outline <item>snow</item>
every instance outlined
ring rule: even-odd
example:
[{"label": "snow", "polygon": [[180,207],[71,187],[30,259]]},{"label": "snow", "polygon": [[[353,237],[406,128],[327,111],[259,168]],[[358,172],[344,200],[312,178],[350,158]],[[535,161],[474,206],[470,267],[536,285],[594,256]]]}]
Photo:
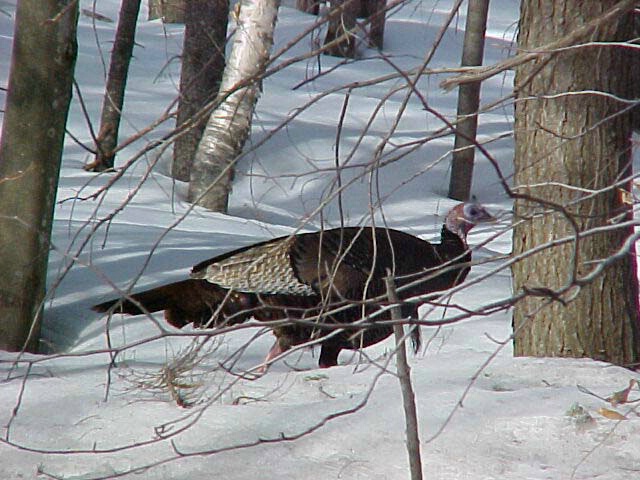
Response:
[{"label": "snow", "polygon": [[[316,370],[318,352],[301,348],[272,366],[266,375],[256,379],[243,373],[260,363],[272,343],[271,334],[255,324],[215,338],[203,347],[197,367],[180,378],[185,409],[164,389],[156,388],[160,373],[191,345],[194,329],[174,330],[164,324],[161,316],[106,319],[88,308],[129,288],[140,289],[185,277],[191,265],[214,255],[267,238],[339,222],[337,197],[330,198],[319,216],[319,206],[335,192],[334,151],[338,120],[347,89],[341,87],[419,66],[450,9],[450,0],[409,2],[394,11],[387,23],[384,61],[372,50],[362,50],[362,58],[331,71],[341,60],[321,57],[323,75],[311,80],[318,73],[316,57],[293,64],[266,79],[251,138],[240,164],[227,216],[208,212],[184,202],[186,186],[167,177],[171,148],[144,153],[103,196],[91,197],[115,175],[85,173],[81,167],[91,156],[67,137],[55,218],[43,336],[51,355],[23,355],[19,364],[14,353],[0,352],[0,479],[56,478],[73,479],[107,478],[186,479],[409,479],[400,388],[394,375],[393,338],[358,353],[342,352],[338,368]],[[423,328],[426,347],[410,360],[419,417],[422,458],[426,479],[630,479],[640,473],[640,420],[631,403],[614,408],[629,419],[618,421],[599,414],[601,408],[615,409],[601,398],[627,387],[633,372],[590,360],[512,358],[510,312],[501,312],[438,328]],[[408,93],[404,88],[386,98],[390,89],[404,85],[400,78],[351,90],[340,139],[345,217],[349,224],[380,222],[429,239],[436,236],[451,201],[446,198],[451,137],[430,138],[443,124],[423,104],[452,119],[456,97],[439,89],[440,74],[419,80],[421,99],[412,95],[397,125],[395,119]],[[122,139],[139,131],[162,116],[177,94],[182,27],[147,21],[146,5],[141,13],[125,106]],[[104,86],[104,68],[116,24],[80,17],[77,78],[94,129],[98,121]],[[479,199],[502,217],[500,224],[473,230],[469,243],[480,246],[474,257],[482,261],[510,252],[509,203],[488,160],[478,157],[473,188]],[[495,262],[476,266],[454,300],[469,308],[510,297],[510,274]],[[509,103],[481,115],[480,136],[508,179],[511,174],[511,112]],[[518,12],[516,1],[492,0],[485,63],[496,62],[509,53]],[[16,0],[0,0],[0,86],[7,83]],[[464,11],[447,31],[429,69],[458,65],[464,22]],[[280,11],[274,53],[311,25],[315,19],[284,5]],[[174,126],[168,120],[124,149],[117,159],[119,167]],[[511,75],[489,79],[482,88],[484,106],[510,94]],[[69,118],[69,131],[89,145],[91,136],[76,95]],[[393,127],[382,161],[391,163],[369,176],[373,153]],[[277,59],[273,66],[309,51],[314,43],[307,37]],[[119,6],[117,0],[95,1],[98,12],[116,20]],[[423,309],[433,320],[454,313]],[[567,415],[576,402],[588,415]],[[473,280],[496,269],[491,278],[474,284]],[[119,349],[114,366],[107,347]],[[293,119],[286,119],[309,102],[314,102]],[[94,1],[81,0],[81,8],[91,9]],[[109,224],[98,220],[118,211]]]}]

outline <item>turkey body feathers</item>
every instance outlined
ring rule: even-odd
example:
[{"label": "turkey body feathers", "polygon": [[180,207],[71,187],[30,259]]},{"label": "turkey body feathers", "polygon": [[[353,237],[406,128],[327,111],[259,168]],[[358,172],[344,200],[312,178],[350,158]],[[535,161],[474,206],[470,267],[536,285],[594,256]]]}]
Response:
[{"label": "turkey body feathers", "polygon": [[[197,325],[215,326],[235,324],[252,318],[265,322],[288,319],[294,322],[272,328],[277,339],[269,359],[295,345],[318,339],[321,345],[320,366],[335,366],[340,350],[366,347],[387,338],[393,331],[392,325],[376,323],[390,318],[387,312],[360,324],[380,308],[380,303],[370,300],[382,298],[386,295],[385,277],[393,276],[401,300],[450,288],[463,281],[468,273],[471,254],[466,245],[466,233],[471,227],[458,228],[462,235],[444,224],[440,244],[433,244],[397,230],[377,227],[347,227],[277,238],[239,249],[200,263],[193,268],[190,279],[163,286],[97,305],[93,309],[102,312],[112,310],[130,314],[146,313],[164,310],[166,320],[177,328],[192,322]],[[404,303],[401,308],[403,317],[417,317],[417,303]]]}]

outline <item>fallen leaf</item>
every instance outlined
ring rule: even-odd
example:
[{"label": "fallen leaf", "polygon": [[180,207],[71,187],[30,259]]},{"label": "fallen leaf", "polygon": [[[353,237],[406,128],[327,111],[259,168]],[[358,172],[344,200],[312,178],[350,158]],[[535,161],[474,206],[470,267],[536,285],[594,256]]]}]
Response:
[{"label": "fallen leaf", "polygon": [[605,399],[614,407],[618,405],[627,403],[629,394],[631,390],[632,390],[636,383],[636,379],[632,379],[629,381],[629,385],[626,389],[616,392],[612,395]]},{"label": "fallen leaf", "polygon": [[305,382],[306,381],[318,381],[328,379],[329,377],[328,375],[321,373],[318,374],[311,374],[304,377]]},{"label": "fallen leaf", "polygon": [[598,409],[598,413],[604,417],[613,420],[625,420],[628,418],[616,411],[602,407],[602,408]]},{"label": "fallen leaf", "polygon": [[108,23],[113,23],[112,19],[108,17],[98,13],[95,10],[85,9],[84,8],[80,10],[82,14],[90,18]]}]

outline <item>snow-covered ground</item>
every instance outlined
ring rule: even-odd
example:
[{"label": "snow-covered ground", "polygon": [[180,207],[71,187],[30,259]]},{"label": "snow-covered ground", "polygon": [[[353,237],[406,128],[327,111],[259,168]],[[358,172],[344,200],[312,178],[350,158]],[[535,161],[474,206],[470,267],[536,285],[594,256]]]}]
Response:
[{"label": "snow-covered ground", "polygon": [[[115,476],[151,479],[409,479],[400,390],[394,371],[392,338],[358,354],[342,353],[339,367],[317,371],[317,351],[302,350],[275,364],[258,380],[240,375],[260,362],[272,342],[271,335],[256,326],[219,337],[206,346],[198,367],[180,380],[180,394],[194,406],[183,409],[166,390],[156,388],[161,369],[190,345],[189,329],[144,342],[160,334],[161,316],[105,319],[88,307],[129,288],[136,277],[136,289],[184,277],[192,264],[234,248],[302,228],[339,223],[336,197],[327,201],[321,218],[317,210],[335,188],[334,157],[338,122],[347,89],[321,95],[332,89],[419,67],[451,8],[451,0],[410,2],[388,17],[384,60],[373,50],[362,50],[362,58],[331,71],[340,59],[321,57],[322,77],[315,58],[293,64],[266,79],[245,157],[241,160],[227,216],[192,208],[184,200],[185,187],[167,177],[170,148],[158,158],[158,148],[142,156],[104,196],[93,197],[115,174],[94,175],[81,170],[91,156],[71,139],[67,139],[56,211],[49,277],[50,289],[42,334],[52,356],[23,356],[35,362],[12,364],[13,354],[0,353],[0,479],[42,478],[87,479]],[[424,328],[425,348],[410,360],[418,410],[425,477],[435,479],[628,479],[640,476],[640,419],[630,404],[614,408],[628,419],[613,419],[613,407],[601,398],[625,388],[634,375],[627,370],[588,360],[512,358],[509,312],[503,312],[439,328]],[[400,119],[394,123],[407,95],[401,78],[351,90],[339,144],[347,223],[381,222],[426,238],[437,237],[444,212],[454,203],[446,198],[451,137],[436,137],[412,149],[444,126],[424,105],[452,119],[457,95],[439,89],[440,74],[422,78]],[[123,138],[139,131],[161,116],[177,94],[182,27],[146,21],[146,5],[141,13],[122,126]],[[104,85],[104,69],[116,23],[80,18],[77,79],[92,122],[97,130]],[[508,103],[481,116],[480,136],[508,179],[512,168],[511,109]],[[495,62],[509,53],[518,11],[514,0],[492,0],[485,63]],[[469,308],[510,297],[510,275],[495,262],[474,267],[469,282],[496,268],[494,276],[462,290],[454,300]],[[489,162],[478,157],[473,192],[497,214],[508,212],[510,205]],[[483,261],[511,250],[507,215],[499,224],[473,230],[469,243],[483,245],[474,256]],[[456,17],[428,68],[455,67],[459,62],[465,15]],[[16,0],[0,0],[0,85],[6,86]],[[316,20],[285,5],[280,10],[274,53]],[[488,80],[481,90],[485,106],[510,93],[512,79],[509,75]],[[167,121],[124,150],[117,161],[121,167],[148,143],[172,130]],[[91,137],[76,94],[69,121],[69,131],[89,145]],[[368,175],[375,149],[394,127],[382,161],[398,159]],[[282,55],[274,65],[310,51],[314,40],[307,38]],[[119,6],[117,0],[95,2],[97,11],[115,21]],[[109,225],[96,222],[125,203]],[[121,350],[112,367],[109,347]],[[307,104],[306,109],[279,129],[288,118]],[[91,9],[94,1],[81,0],[81,8]],[[448,312],[429,312],[434,319]]]}]

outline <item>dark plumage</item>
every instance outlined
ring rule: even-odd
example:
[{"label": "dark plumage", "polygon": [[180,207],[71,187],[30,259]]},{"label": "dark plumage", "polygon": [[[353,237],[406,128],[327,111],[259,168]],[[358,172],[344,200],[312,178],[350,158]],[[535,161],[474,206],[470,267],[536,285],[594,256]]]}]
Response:
[{"label": "dark plumage", "polygon": [[[351,324],[376,311],[376,304],[364,300],[386,295],[385,278],[390,270],[395,279],[399,297],[403,299],[450,288],[462,282],[468,274],[471,255],[466,242],[467,233],[478,223],[494,219],[480,204],[460,204],[449,211],[442,229],[440,244],[432,244],[400,231],[378,227],[347,227],[277,238],[233,251],[198,264],[192,269],[191,278],[132,295],[128,298],[111,300],[92,307],[99,312],[113,311],[130,314],[139,314],[164,310],[166,320],[178,328],[190,323],[201,325],[236,324],[252,318],[262,321],[285,319],[306,319],[316,323],[304,325],[300,323],[274,327],[276,342],[267,356],[268,361],[293,346],[327,335],[331,335],[321,342],[320,367],[336,366],[339,352],[343,349],[357,349],[377,343],[392,334],[391,325],[369,325],[361,329],[349,328],[331,336],[333,329],[321,326]],[[417,318],[418,303],[402,304],[402,316]],[[373,320],[387,320],[390,316],[386,312]]]}]

